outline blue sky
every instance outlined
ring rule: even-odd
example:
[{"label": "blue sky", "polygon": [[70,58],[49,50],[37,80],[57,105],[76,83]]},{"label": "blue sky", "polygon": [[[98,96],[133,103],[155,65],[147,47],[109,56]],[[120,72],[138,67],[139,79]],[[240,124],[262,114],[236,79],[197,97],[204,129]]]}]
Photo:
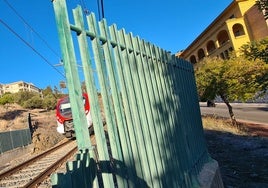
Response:
[{"label": "blue sky", "polygon": [[[4,84],[21,80],[32,83],[42,89],[48,86],[59,88],[59,82],[66,79],[63,78],[64,72],[62,67],[56,66],[59,62],[61,58],[61,54],[54,14],[53,5],[50,0],[0,0],[0,79],[0,83]],[[231,2],[233,0],[223,0],[219,1],[207,0],[202,1],[192,0],[172,0],[168,1],[158,0],[138,0],[134,1],[124,0],[117,0],[109,1],[104,0],[104,12],[108,25],[116,24],[119,29],[124,28],[128,32],[132,32],[134,36],[137,36],[175,54],[176,52],[186,48]],[[98,18],[97,0],[92,1],[86,0],[66,0],[69,11],[78,4],[82,4],[84,8],[95,13]]]}]

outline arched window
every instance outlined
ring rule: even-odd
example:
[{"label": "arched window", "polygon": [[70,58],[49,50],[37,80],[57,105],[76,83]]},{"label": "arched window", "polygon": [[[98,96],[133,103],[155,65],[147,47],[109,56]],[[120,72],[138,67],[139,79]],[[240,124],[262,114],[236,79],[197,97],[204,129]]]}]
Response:
[{"label": "arched window", "polygon": [[214,43],[211,39],[207,44],[207,51],[209,54],[215,50],[216,48]]},{"label": "arched window", "polygon": [[203,49],[199,49],[198,52],[198,57],[199,61],[203,59],[205,56],[204,50]]},{"label": "arched window", "polygon": [[190,62],[193,64],[197,63],[196,58],[193,54],[190,58]]},{"label": "arched window", "polygon": [[240,36],[245,35],[245,32],[243,26],[240,24],[235,24],[234,26],[233,24],[233,28],[232,26],[234,36],[236,37]]},{"label": "arched window", "polygon": [[218,43],[219,41],[219,46],[221,46],[227,42],[229,41],[229,37],[227,31],[225,30],[223,30],[219,32],[217,37]]}]

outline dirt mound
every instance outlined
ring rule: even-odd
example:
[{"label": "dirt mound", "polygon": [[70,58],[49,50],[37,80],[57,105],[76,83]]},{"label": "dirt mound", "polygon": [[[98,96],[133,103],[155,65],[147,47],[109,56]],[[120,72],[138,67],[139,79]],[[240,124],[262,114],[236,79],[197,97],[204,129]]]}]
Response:
[{"label": "dirt mound", "polygon": [[51,129],[41,128],[39,128],[34,132],[32,140],[33,148],[33,153],[39,153],[44,151],[54,146],[60,142],[61,141],[67,138],[64,137],[64,136],[56,132],[55,130]]},{"label": "dirt mound", "polygon": [[38,153],[52,147],[65,138],[65,137],[58,133],[56,130],[57,125],[56,121],[55,110],[48,111],[41,109],[25,109],[20,106],[16,104],[0,106],[0,131],[4,131],[17,130],[22,129],[29,128],[29,121],[30,121],[34,129],[32,141],[33,149],[33,153]]},{"label": "dirt mound", "polygon": [[27,114],[29,113],[28,110],[24,109],[21,106],[14,104],[10,105],[3,105],[5,106],[0,105],[0,131],[4,131],[20,129],[27,128]]}]

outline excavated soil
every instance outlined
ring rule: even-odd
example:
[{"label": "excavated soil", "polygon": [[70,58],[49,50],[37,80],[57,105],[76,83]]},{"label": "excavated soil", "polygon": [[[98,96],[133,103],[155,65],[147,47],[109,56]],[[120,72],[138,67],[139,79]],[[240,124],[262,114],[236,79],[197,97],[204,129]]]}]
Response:
[{"label": "excavated soil", "polygon": [[32,143],[31,145],[32,149],[32,153],[35,154],[39,153],[54,146],[58,143],[65,138],[65,137],[60,134],[56,131],[57,124],[56,122],[55,111],[47,111],[43,109],[33,109],[35,110],[24,109],[18,105],[14,104],[15,105],[4,106],[0,106],[0,132],[15,130],[24,129],[29,127],[29,113],[31,118],[31,122],[34,130],[32,138]]}]

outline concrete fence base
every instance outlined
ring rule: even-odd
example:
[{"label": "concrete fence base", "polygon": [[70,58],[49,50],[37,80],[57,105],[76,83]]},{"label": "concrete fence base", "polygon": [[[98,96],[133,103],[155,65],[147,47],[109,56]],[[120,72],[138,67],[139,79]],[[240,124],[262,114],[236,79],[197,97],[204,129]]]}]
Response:
[{"label": "concrete fence base", "polygon": [[203,168],[198,176],[198,179],[201,186],[199,187],[204,188],[224,188],[224,187],[221,176],[218,163],[216,160],[212,160],[204,165]]}]

